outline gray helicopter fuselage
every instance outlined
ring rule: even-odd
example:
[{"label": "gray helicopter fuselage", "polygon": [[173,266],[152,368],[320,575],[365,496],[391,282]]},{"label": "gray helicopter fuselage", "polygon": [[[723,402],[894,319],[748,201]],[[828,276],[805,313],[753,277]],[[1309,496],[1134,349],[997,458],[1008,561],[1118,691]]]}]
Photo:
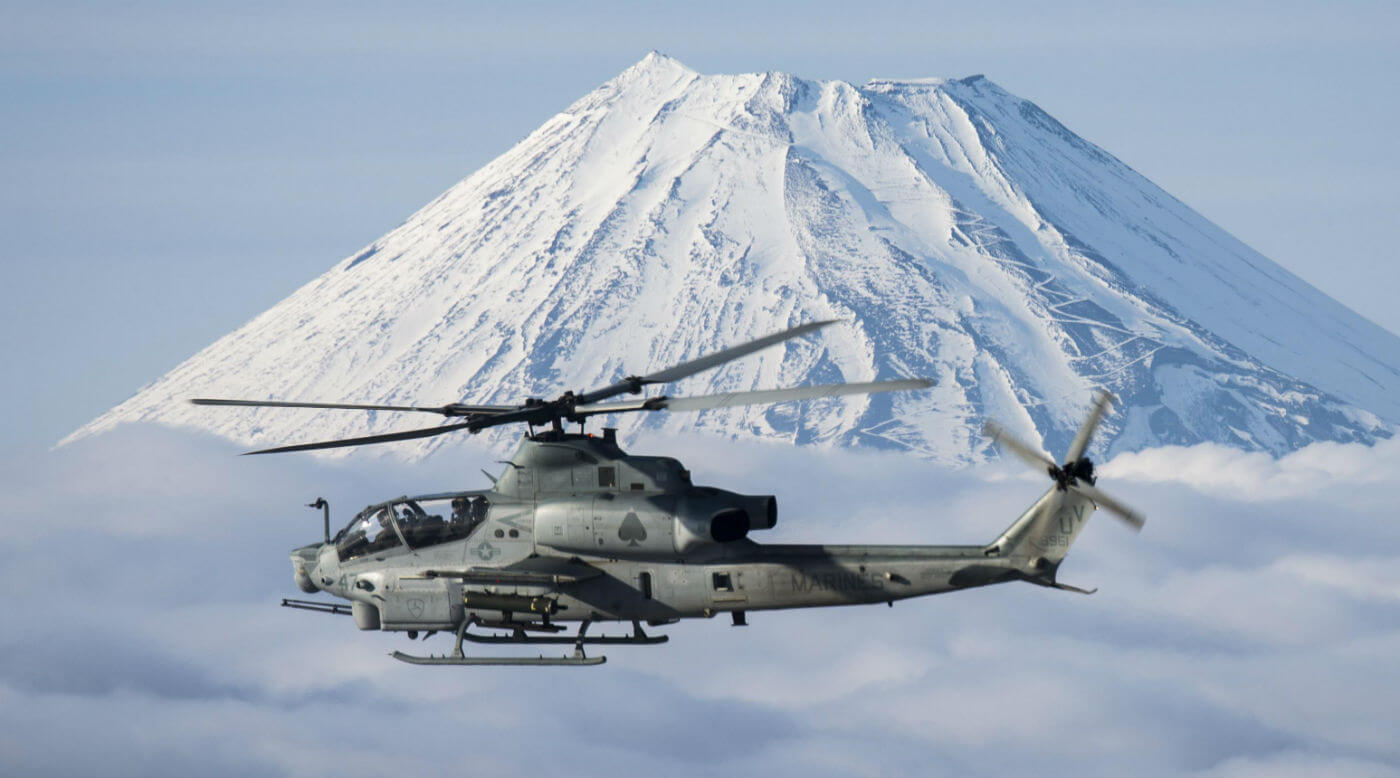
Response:
[{"label": "gray helicopter fuselage", "polygon": [[[359,628],[414,631],[454,629],[468,619],[496,625],[569,621],[644,621],[655,624],[722,613],[884,602],[1013,580],[1053,585],[1055,569],[1095,506],[1088,499],[1051,488],[992,544],[972,546],[806,545],[756,543],[749,534],[774,527],[778,516],[775,497],[750,496],[692,484],[689,473],[675,458],[627,455],[608,437],[548,433],[525,439],[491,489],[399,498],[367,509],[331,542],[309,546],[292,553],[297,583],[306,592],[319,590],[351,600]],[[377,541],[368,541],[358,527],[378,530]],[[449,505],[437,514],[422,505]]]},{"label": "gray helicopter fuselage", "polygon": [[[990,419],[983,429],[995,444],[1045,473],[1055,484],[991,543],[981,546],[766,545],[754,542],[749,535],[776,526],[777,498],[694,485],[682,463],[667,457],[629,456],[618,447],[611,429],[601,437],[563,432],[565,423],[584,425],[588,418],[636,412],[688,412],[930,388],[934,381],[917,377],[689,396],[645,395],[648,388],[670,384],[837,323],[829,320],[809,322],[599,388],[503,405],[408,405],[194,397],[196,405],[254,408],[300,408],[442,415],[447,422],[438,426],[264,448],[251,454],[287,453],[397,442],[522,423],[531,429],[491,489],[403,497],[367,507],[331,538],[328,505],[320,498],[310,505],[323,511],[326,540],[292,552],[294,580],[305,593],[321,591],[352,601],[349,607],[333,602],[283,599],[283,606],[352,616],[360,629],[404,630],[409,636],[453,629],[457,637],[451,655],[421,656],[392,652],[399,661],[427,665],[597,665],[606,658],[586,656],[585,646],[661,643],[668,637],[647,635],[642,626],[732,611],[735,625],[744,625],[747,611],[882,602],[1015,580],[1083,592],[1055,581],[1059,564],[1089,517],[1099,505],[1137,530],[1146,518],[1098,489],[1087,447],[1113,399],[1106,391],[1097,392],[1089,414],[1059,463]],[[466,656],[465,641],[525,645],[573,643],[574,654],[566,657]],[[593,621],[632,621],[632,635],[587,635]],[[579,622],[576,636],[561,636],[559,621]]]}]

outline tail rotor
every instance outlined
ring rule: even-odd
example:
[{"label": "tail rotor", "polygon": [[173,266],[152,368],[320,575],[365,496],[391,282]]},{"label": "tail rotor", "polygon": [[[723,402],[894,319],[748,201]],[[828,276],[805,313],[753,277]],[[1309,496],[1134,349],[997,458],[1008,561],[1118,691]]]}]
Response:
[{"label": "tail rotor", "polygon": [[984,433],[998,447],[1038,468],[1043,468],[1061,491],[1077,492],[1126,523],[1135,531],[1140,531],[1145,522],[1145,516],[1121,502],[1111,497],[1095,486],[1094,464],[1085,454],[1102,419],[1109,411],[1114,399],[1109,392],[1100,389],[1096,394],[1089,415],[1079,429],[1068,450],[1065,462],[1058,465],[1038,447],[1019,438],[991,419],[984,425]]}]

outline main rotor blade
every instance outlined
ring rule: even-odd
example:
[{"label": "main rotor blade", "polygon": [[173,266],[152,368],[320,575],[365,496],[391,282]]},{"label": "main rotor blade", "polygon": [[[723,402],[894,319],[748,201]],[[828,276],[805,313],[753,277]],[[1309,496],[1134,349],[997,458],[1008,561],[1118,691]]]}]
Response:
[{"label": "main rotor blade", "polygon": [[988,420],[984,425],[983,431],[991,440],[993,444],[998,446],[1027,462],[1035,466],[1043,466],[1049,468],[1058,468],[1057,464],[1037,448],[1023,441],[1002,427],[994,421]]},{"label": "main rotor blade", "polygon": [[1081,493],[1125,522],[1136,531],[1140,531],[1146,520],[1144,516],[1095,487],[1081,482],[1073,482],[1068,485],[1068,489]]},{"label": "main rotor blade", "polygon": [[599,390],[582,393],[578,398],[579,404],[589,404],[624,393],[636,393],[645,385],[670,383],[710,369],[768,347],[805,334],[841,320],[827,320],[808,323],[704,356],[640,377],[632,377]]},{"label": "main rotor blade", "polygon": [[858,394],[867,394],[928,388],[936,384],[932,380],[918,378],[873,382],[840,384],[732,393],[691,397],[667,398],[665,408],[675,411],[696,411],[717,408],[769,403],[775,403]]},{"label": "main rotor blade", "polygon": [[328,449],[430,437],[456,430],[472,427],[476,422],[460,422],[437,427],[338,440],[291,445],[247,452],[243,455],[254,455]]},{"label": "main rotor blade", "polygon": [[436,407],[335,403],[300,402],[261,400],[195,398],[188,401],[195,405],[250,407],[306,408],[323,409],[338,409],[380,411],[407,411],[436,413],[446,416],[459,416],[477,414],[490,414],[513,410],[516,406],[496,406],[451,404]]},{"label": "main rotor blade", "polygon": [[657,397],[628,402],[590,404],[576,407],[575,414],[581,416],[641,410],[697,411],[756,404],[769,404],[826,397],[928,388],[934,385],[933,381],[920,378],[875,382],[840,384],[728,393],[690,397]]},{"label": "main rotor blade", "polygon": [[1065,462],[1073,464],[1082,458],[1098,425],[1111,406],[1114,399],[1112,394],[1105,390],[1100,389],[1096,392],[1093,405],[1089,415],[1079,429],[1068,451]]}]

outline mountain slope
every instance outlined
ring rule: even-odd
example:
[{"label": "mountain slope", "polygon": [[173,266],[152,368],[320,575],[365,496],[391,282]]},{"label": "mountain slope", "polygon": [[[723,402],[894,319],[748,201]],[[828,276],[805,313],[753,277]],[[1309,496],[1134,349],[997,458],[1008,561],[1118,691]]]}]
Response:
[{"label": "mountain slope", "polygon": [[[593,386],[674,363],[806,320],[840,318],[851,322],[670,387],[673,395],[920,375],[940,381],[931,391],[679,416],[635,415],[620,419],[625,434],[637,425],[838,445],[902,447],[940,461],[968,462],[988,455],[977,429],[989,414],[1064,450],[1096,385],[1119,394],[1127,411],[1111,417],[1100,447],[1128,450],[1159,444],[1210,441],[1280,453],[1317,440],[1372,441],[1400,421],[1400,339],[1353,313],[1242,244],[1036,107],[983,79],[814,83],[779,73],[708,76],[654,53],[557,115],[508,152],[435,199],[397,228],[69,437],[139,420],[194,426],[257,446],[424,426],[421,420],[360,413],[195,408],[179,401],[198,395],[394,403],[507,402]],[[453,442],[442,438],[394,446],[404,456],[421,456]],[[519,434],[487,433],[497,443]]]}]

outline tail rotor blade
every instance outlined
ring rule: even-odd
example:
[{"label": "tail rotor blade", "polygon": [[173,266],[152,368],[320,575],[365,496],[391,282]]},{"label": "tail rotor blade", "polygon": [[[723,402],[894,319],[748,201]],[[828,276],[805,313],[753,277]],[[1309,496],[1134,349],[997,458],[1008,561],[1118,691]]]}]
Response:
[{"label": "tail rotor blade", "polygon": [[1036,447],[1023,441],[1002,427],[994,421],[988,420],[985,424],[983,429],[984,433],[994,444],[1020,458],[1033,466],[1057,469],[1058,465]]},{"label": "tail rotor blade", "polygon": [[1071,482],[1067,488],[1077,492],[1090,499],[1122,520],[1136,531],[1140,531],[1145,523],[1145,516],[1113,498],[1102,491],[1091,485],[1080,482]]},{"label": "tail rotor blade", "polygon": [[1113,395],[1105,390],[1100,390],[1095,394],[1094,404],[1089,415],[1078,431],[1070,447],[1065,462],[1070,463],[1078,462],[1083,456],[1100,422],[1111,406],[1114,400]]}]

